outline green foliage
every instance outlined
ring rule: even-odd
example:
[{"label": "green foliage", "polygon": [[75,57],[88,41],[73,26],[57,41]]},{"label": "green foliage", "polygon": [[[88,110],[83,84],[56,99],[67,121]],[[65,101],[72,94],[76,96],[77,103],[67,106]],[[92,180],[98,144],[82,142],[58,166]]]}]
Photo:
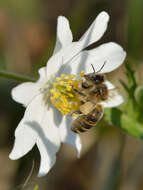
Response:
[{"label": "green foliage", "polygon": [[141,105],[143,102],[143,86],[139,86],[135,89],[135,93],[134,96],[135,94],[135,99],[139,106],[141,106]]},{"label": "green foliage", "polygon": [[121,81],[121,83],[125,90],[128,96],[124,103],[122,107],[122,110],[117,109],[119,108],[106,109],[105,112],[105,119],[111,124],[123,129],[131,135],[139,139],[143,139],[143,119],[142,114],[143,108],[142,104],[143,100],[143,86],[138,86],[135,76],[135,72],[132,69],[130,65],[131,64],[126,64],[126,74],[128,81],[127,83]]},{"label": "green foliage", "polygon": [[38,20],[40,13],[41,15],[40,9],[41,11],[40,7],[41,9],[40,5],[41,5],[39,0],[29,0],[31,1],[27,0],[22,1],[12,0],[13,1],[9,0],[1,0],[0,2],[0,6],[4,8],[3,9],[7,10],[9,15],[11,16],[15,16],[17,18],[25,19],[29,19],[37,17]]},{"label": "green foliage", "polygon": [[[143,28],[140,26],[142,26],[143,10],[143,2],[142,0],[138,0],[134,1],[135,0],[131,0],[127,1],[127,9],[128,15],[127,13],[128,25],[128,54],[137,59],[140,59],[142,56],[142,46],[143,48],[142,38]],[[134,34],[137,37],[133,37]]]},{"label": "green foliage", "polygon": [[2,50],[0,48],[0,69],[6,69],[6,63]]}]

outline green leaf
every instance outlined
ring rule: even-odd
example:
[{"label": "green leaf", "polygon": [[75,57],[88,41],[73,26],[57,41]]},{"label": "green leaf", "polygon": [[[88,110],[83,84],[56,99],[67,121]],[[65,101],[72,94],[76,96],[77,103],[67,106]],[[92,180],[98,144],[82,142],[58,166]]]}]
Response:
[{"label": "green leaf", "polygon": [[[138,59],[142,58],[142,49],[143,45],[142,41],[143,31],[142,23],[143,13],[143,1],[141,0],[128,0],[127,2],[126,0],[127,6],[127,12],[128,12],[127,16],[128,24],[127,26],[128,32],[127,36],[128,40],[127,47],[128,45],[128,55],[130,55],[135,58]],[[133,37],[134,33],[136,37]]]},{"label": "green leaf", "polygon": [[134,70],[133,70],[131,65],[130,63],[126,63],[125,68],[126,66],[126,74],[128,81],[126,84],[124,81],[120,80],[122,81],[120,81],[123,87],[127,93],[128,97],[125,104],[124,103],[123,108],[124,112],[126,112],[128,116],[136,120],[138,119],[140,113],[140,109],[135,96],[135,92],[137,88],[137,84]]},{"label": "green leaf", "polygon": [[138,121],[131,117],[130,117],[125,113],[116,108],[111,108],[113,109],[105,109],[105,119],[113,125],[123,129],[131,135],[139,139],[143,139],[143,124],[138,122]]},{"label": "green leaf", "polygon": [[131,66],[131,64],[127,63],[125,64],[126,70],[126,74],[128,81],[128,83],[127,84],[122,81],[121,83],[125,90],[129,92],[128,93],[129,97],[133,98],[134,92],[137,86],[135,75],[135,73]]},{"label": "green leaf", "polygon": [[121,80],[119,80],[125,91],[129,94],[130,92],[130,90],[125,82]]},{"label": "green leaf", "polygon": [[143,100],[143,86],[138,86],[136,89],[134,94],[136,101],[139,105],[140,106],[142,106]]},{"label": "green leaf", "polygon": [[31,78],[27,76],[14,73],[2,70],[0,70],[0,77],[6,78],[9,79],[16,80],[22,82],[34,82],[37,80],[32,78]]}]

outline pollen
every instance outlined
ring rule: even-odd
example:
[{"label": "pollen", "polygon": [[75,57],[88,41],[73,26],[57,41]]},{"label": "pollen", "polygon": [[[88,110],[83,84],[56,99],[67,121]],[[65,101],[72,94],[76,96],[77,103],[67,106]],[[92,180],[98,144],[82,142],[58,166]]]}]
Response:
[{"label": "pollen", "polygon": [[57,82],[58,81],[62,79],[59,77],[56,78]]},{"label": "pollen", "polygon": [[72,86],[68,84],[66,87],[67,91],[71,91],[72,87]]},{"label": "pollen", "polygon": [[81,104],[78,93],[75,90],[75,89],[78,90],[80,85],[82,81],[82,79],[75,79],[75,75],[66,75],[62,74],[61,76],[56,78],[52,88],[50,91],[50,99],[52,103],[63,115],[70,114],[71,114],[78,110]]},{"label": "pollen", "polygon": [[85,73],[84,74],[84,70],[81,70],[80,75],[82,77],[83,77]]},{"label": "pollen", "polygon": [[77,117],[77,114],[75,113],[72,114],[73,117]]}]

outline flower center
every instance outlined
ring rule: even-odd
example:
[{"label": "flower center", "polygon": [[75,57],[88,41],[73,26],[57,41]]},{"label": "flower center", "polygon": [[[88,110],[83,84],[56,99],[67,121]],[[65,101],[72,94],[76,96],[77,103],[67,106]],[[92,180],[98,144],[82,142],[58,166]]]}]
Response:
[{"label": "flower center", "polygon": [[[79,110],[80,105],[82,104],[80,100],[79,101],[79,96],[76,90],[78,90],[80,85],[83,80],[81,78],[77,80],[76,78],[75,80],[75,75],[66,75],[62,74],[61,76],[56,78],[54,83],[53,84],[51,89],[50,90],[50,99],[53,105],[64,115],[75,112],[75,111]],[[82,70],[80,75],[81,77],[85,74],[84,73]],[[73,115],[74,117],[74,114]]]}]

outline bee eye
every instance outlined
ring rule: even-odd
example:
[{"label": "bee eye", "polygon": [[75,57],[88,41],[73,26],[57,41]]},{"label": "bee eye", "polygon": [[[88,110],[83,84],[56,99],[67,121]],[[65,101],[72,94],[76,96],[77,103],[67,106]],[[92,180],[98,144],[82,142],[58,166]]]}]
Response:
[{"label": "bee eye", "polygon": [[100,75],[97,75],[92,78],[92,79],[95,83],[99,83],[104,82],[104,76]]}]

